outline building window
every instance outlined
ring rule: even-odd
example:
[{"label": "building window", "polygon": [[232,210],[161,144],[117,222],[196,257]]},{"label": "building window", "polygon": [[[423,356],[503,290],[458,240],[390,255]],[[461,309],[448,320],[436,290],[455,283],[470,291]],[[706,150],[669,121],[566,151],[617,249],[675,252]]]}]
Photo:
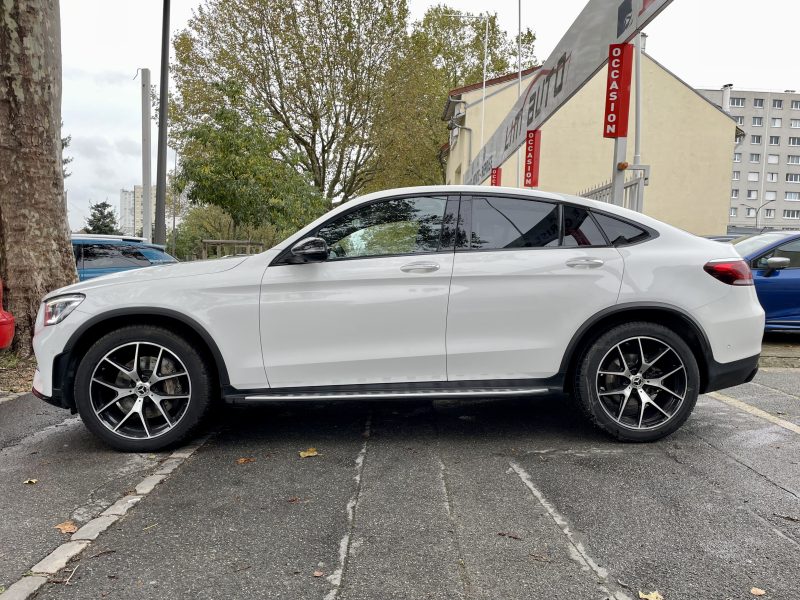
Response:
[{"label": "building window", "polygon": [[769,219],[773,219],[775,216],[775,209],[764,209],[764,218]]},{"label": "building window", "polygon": [[768,172],[767,175],[766,181],[769,182],[778,182],[778,173],[774,172]]},{"label": "building window", "polygon": [[760,163],[761,159],[761,154],[757,153],[751,153],[750,156],[750,162],[753,163]]},{"label": "building window", "polygon": [[787,164],[800,164],[800,155],[788,155],[787,160]]},{"label": "building window", "polygon": [[786,192],[785,195],[785,200],[788,201],[800,201],[800,192]]},{"label": "building window", "polygon": [[777,192],[775,191],[766,191],[765,193],[764,200],[767,201],[772,201],[777,200]]},{"label": "building window", "polygon": [[782,110],[783,108],[783,100],[779,99],[773,99],[772,104],[772,108],[778,110]]},{"label": "building window", "polygon": [[757,209],[748,207],[746,210],[746,217],[755,217],[756,215],[756,210]]},{"label": "building window", "polygon": [[759,173],[757,172],[749,172],[748,175],[748,181],[752,182],[756,182],[759,181]]},{"label": "building window", "polygon": [[792,119],[791,118],[790,123],[791,128],[796,128],[800,129],[800,119]]},{"label": "building window", "polygon": [[756,145],[760,145],[762,142],[762,136],[760,135],[752,135],[751,138],[751,144]]},{"label": "building window", "polygon": [[792,100],[791,103],[791,108],[794,110],[800,110],[800,100]]},{"label": "building window", "polygon": [[784,210],[783,213],[783,218],[788,219],[800,219],[800,210]]},{"label": "building window", "polygon": [[777,146],[780,145],[780,136],[769,136],[769,145],[773,146]]},{"label": "building window", "polygon": [[734,153],[733,158],[733,162],[738,163],[740,163],[742,159],[742,154],[740,153]]},{"label": "building window", "polygon": [[741,97],[731,97],[730,99],[729,106],[732,107],[744,107],[745,105],[745,98]]},{"label": "building window", "polygon": [[737,181],[741,180],[740,179],[741,173],[740,171],[733,171],[732,176],[732,180]]},{"label": "building window", "polygon": [[747,195],[747,199],[750,200],[757,200],[758,198],[758,191],[756,190],[748,190]]},{"label": "building window", "polygon": [[772,118],[771,121],[771,127],[782,127],[782,118]]},{"label": "building window", "polygon": [[768,154],[768,164],[779,164],[779,155],[775,154]]},{"label": "building window", "polygon": [[731,192],[731,199],[738,199],[739,197],[739,189],[732,189]]},{"label": "building window", "polygon": [[744,121],[744,117],[742,116],[735,116],[733,117],[738,126],[739,125],[743,125]]},{"label": "building window", "polygon": [[736,207],[731,207],[729,213],[730,217],[736,217],[738,211]]},{"label": "building window", "polygon": [[800,173],[787,173],[786,176],[786,182],[789,183],[800,183]]},{"label": "building window", "polygon": [[789,146],[800,146],[800,137],[789,137]]},{"label": "building window", "polygon": [[764,108],[764,99],[762,98],[754,98],[753,103],[754,108]]},{"label": "building window", "polygon": [[752,126],[755,127],[762,127],[763,125],[763,117],[759,116],[756,116],[752,117]]}]

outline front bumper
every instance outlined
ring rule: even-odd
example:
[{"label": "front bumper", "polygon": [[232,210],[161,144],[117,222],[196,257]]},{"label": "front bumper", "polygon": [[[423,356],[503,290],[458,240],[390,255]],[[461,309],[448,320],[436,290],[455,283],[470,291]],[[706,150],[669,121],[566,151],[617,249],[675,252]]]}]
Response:
[{"label": "front bumper", "polygon": [[720,363],[712,359],[709,360],[707,372],[707,380],[704,387],[701,391],[705,393],[722,389],[750,382],[754,378],[758,371],[760,353],[756,355],[728,363]]}]

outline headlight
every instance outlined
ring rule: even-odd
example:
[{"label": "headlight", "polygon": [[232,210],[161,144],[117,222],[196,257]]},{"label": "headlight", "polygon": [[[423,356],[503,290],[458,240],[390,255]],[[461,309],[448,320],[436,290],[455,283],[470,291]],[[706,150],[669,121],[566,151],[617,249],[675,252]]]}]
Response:
[{"label": "headlight", "polygon": [[58,324],[62,321],[84,300],[85,296],[81,294],[71,294],[57,297],[44,301],[44,325],[46,326]]}]

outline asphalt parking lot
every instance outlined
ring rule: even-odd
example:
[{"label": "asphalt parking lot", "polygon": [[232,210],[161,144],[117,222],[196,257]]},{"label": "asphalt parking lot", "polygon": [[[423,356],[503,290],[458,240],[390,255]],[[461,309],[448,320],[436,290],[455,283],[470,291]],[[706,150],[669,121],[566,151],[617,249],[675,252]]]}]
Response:
[{"label": "asphalt parking lot", "polygon": [[[753,383],[701,398],[691,420],[671,438],[649,445],[618,444],[584,424],[567,399],[302,404],[220,410],[205,437],[182,453],[122,454],[106,448],[86,431],[79,419],[26,395],[0,402],[0,586],[9,589],[4,598],[23,597],[38,585],[35,598],[135,598],[440,599],[626,599],[657,591],[665,599],[753,599],[752,588],[764,590],[766,599],[800,599],[800,369],[764,369]],[[92,541],[71,544],[82,551],[51,575],[42,575],[42,560],[72,536],[54,527],[70,520],[79,528],[126,495],[130,506],[125,515],[106,517],[108,528]],[[298,452],[314,447],[319,455],[301,459]]]}]

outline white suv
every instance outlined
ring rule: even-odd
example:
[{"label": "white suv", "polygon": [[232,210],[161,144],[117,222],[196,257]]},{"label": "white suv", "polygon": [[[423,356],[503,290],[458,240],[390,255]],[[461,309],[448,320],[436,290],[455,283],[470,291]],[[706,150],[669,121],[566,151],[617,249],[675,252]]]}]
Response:
[{"label": "white suv", "polygon": [[192,433],[218,398],[230,403],[257,403],[284,400],[433,398],[571,393],[589,419],[621,440],[652,441],[674,432],[690,415],[699,393],[750,381],[757,369],[764,319],[748,267],[729,245],[702,239],[635,212],[573,196],[505,188],[438,186],[401,189],[368,195],[338,207],[272,249],[258,255],[153,267],[99,278],[57,290],[45,298],[37,319],[34,347],[38,363],[33,392],[46,401],[79,412],[87,427],[115,448],[148,452],[174,444]]}]

